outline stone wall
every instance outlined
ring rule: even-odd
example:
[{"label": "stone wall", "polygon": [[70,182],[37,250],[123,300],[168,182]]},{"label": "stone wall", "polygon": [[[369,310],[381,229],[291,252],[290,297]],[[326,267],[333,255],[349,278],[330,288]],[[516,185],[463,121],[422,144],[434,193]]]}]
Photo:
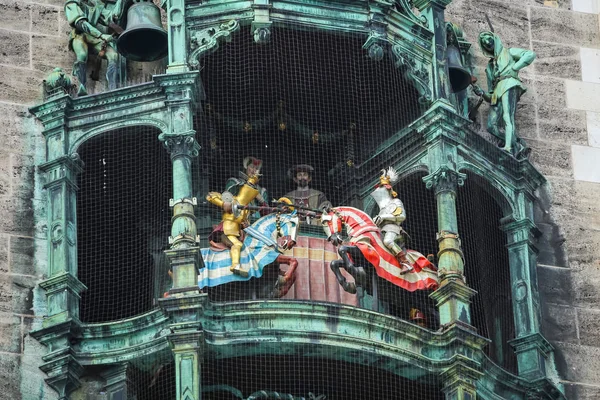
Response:
[{"label": "stone wall", "polygon": [[[508,46],[530,48],[538,53],[537,61],[521,73],[529,89],[519,105],[518,130],[533,148],[532,161],[548,179],[547,187],[540,192],[540,206],[537,211],[537,222],[543,234],[538,271],[539,284],[544,304],[544,330],[556,349],[557,363],[569,398],[600,399],[600,214],[597,200],[600,196],[600,101],[600,36],[597,0],[550,1],[538,0],[455,0],[448,8],[448,18],[464,27],[467,39],[474,42],[480,30],[488,29],[484,13],[488,13],[496,29]],[[44,376],[38,368],[44,348],[26,333],[39,326],[44,307],[43,293],[35,287],[43,277],[46,253],[43,192],[36,182],[35,166],[43,162],[43,140],[40,127],[28,113],[28,107],[41,101],[41,81],[56,65],[70,71],[74,56],[67,48],[67,27],[62,9],[63,0],[0,0],[0,180],[0,399],[53,399],[57,396],[43,381]],[[161,67],[131,63],[129,72],[133,83]],[[480,81],[486,60],[478,55],[476,62]]]},{"label": "stone wall", "polygon": [[72,58],[67,49],[67,40],[63,23],[62,0],[50,0],[33,2],[20,0],[0,0],[0,120],[0,395],[0,399],[53,399],[58,396],[43,382],[43,375],[39,369],[40,355],[45,353],[45,348],[26,334],[35,326],[39,326],[41,315],[34,316],[34,302],[43,304],[40,291],[35,289],[36,285],[42,278],[44,264],[35,258],[36,242],[43,246],[44,231],[36,228],[34,221],[34,203],[41,200],[35,187],[35,166],[43,161],[43,137],[31,133],[41,131],[28,111],[28,107],[41,100],[41,83],[47,73],[56,65],[71,69]]},{"label": "stone wall", "polygon": [[[68,50],[68,27],[63,12],[64,0],[0,0],[0,98],[0,399],[54,399],[58,396],[44,381],[44,375],[39,369],[41,357],[48,350],[27,334],[30,330],[39,328],[45,305],[44,292],[35,286],[44,278],[46,247],[45,204],[44,193],[37,181],[36,166],[44,161],[44,143],[40,126],[29,113],[28,108],[42,101],[42,81],[54,67],[61,67],[70,74],[75,55]],[[130,63],[127,74],[129,83],[138,83],[148,79],[151,74],[165,71],[161,63]],[[103,72],[107,64],[103,62],[102,79],[96,83],[88,78],[88,89],[90,93],[102,91],[106,84]]]},{"label": "stone wall", "polygon": [[[598,201],[600,194],[600,60],[599,0],[551,1],[533,0],[455,0],[447,9],[447,19],[462,26],[469,41],[476,43],[478,32],[488,29],[485,13],[489,15],[494,27],[506,46],[532,49],[537,53],[538,59],[521,73],[528,90],[519,104],[517,127],[521,135],[533,149],[531,160],[549,181],[541,191],[539,206],[536,212],[536,222],[541,231],[538,277],[544,313],[544,333],[554,346],[558,368],[568,399],[599,399],[600,394],[600,215]],[[475,45],[477,75],[480,82],[485,82],[484,68],[487,62]]]}]

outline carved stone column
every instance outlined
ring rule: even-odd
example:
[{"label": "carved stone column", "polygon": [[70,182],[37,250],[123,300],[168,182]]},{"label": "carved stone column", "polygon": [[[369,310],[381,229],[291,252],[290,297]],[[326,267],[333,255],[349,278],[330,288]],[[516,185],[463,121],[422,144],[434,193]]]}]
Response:
[{"label": "carved stone column", "polygon": [[454,170],[451,166],[443,165],[429,175],[423,178],[427,188],[435,190],[437,205],[438,227],[437,239],[439,244],[438,259],[438,267],[440,278],[440,287],[430,296],[437,302],[440,313],[440,325],[445,326],[458,323],[471,328],[470,299],[476,292],[465,284],[464,273],[464,258],[458,233],[456,209],[456,193],[458,186],[463,186],[466,175]]},{"label": "carved stone column", "polygon": [[197,232],[194,209],[197,204],[196,198],[192,195],[191,176],[191,158],[198,155],[199,146],[194,137],[188,134],[163,136],[165,146],[170,153],[173,165],[173,198],[170,203],[173,210],[171,233],[169,240],[171,248],[165,252],[169,260],[173,274],[173,288],[169,291],[170,295],[181,293],[198,293],[199,248],[197,244]]},{"label": "carved stone column", "polygon": [[198,94],[201,90],[197,72],[188,73],[163,75],[154,77],[155,81],[165,88],[167,98],[166,103],[169,115],[169,131],[161,133],[160,138],[171,157],[173,180],[173,197],[170,202],[173,212],[171,234],[169,239],[170,249],[166,251],[173,274],[173,286],[169,293],[173,294],[198,293],[197,277],[199,265],[199,252],[195,214],[196,199],[193,195],[192,180],[192,159],[198,156],[200,147],[195,138],[195,132],[193,128],[193,115]]},{"label": "carved stone column", "polygon": [[446,26],[444,14],[445,7],[453,0],[413,0],[413,5],[418,8],[422,15],[427,19],[430,30],[434,32],[433,49],[432,47],[433,57],[433,101],[443,100],[447,102],[451,91],[449,83],[449,77],[448,68],[446,60]]},{"label": "carved stone column", "polygon": [[82,163],[77,154],[63,156],[41,165],[40,170],[46,174],[47,182],[45,186],[48,200],[48,279],[39,284],[46,291],[47,303],[47,315],[43,323],[44,327],[50,326],[61,323],[73,318],[79,320],[79,293],[87,288],[77,279],[76,208],[76,175],[82,171]]},{"label": "carved stone column", "polygon": [[441,375],[442,391],[444,392],[446,400],[474,400],[477,398],[476,385],[477,380],[484,374],[479,369],[477,363],[472,360],[465,357],[457,356],[453,358],[452,363]]},{"label": "carved stone column", "polygon": [[101,374],[106,382],[104,389],[107,395],[107,400],[128,400],[127,391],[127,363],[122,364],[116,365]]},{"label": "carved stone column", "polygon": [[80,387],[79,379],[82,369],[70,351],[71,341],[80,324],[79,315],[80,293],[87,288],[77,278],[76,209],[76,176],[81,170],[81,163],[78,156],[75,154],[71,156],[64,156],[41,165],[40,170],[46,173],[47,179],[46,187],[48,200],[48,278],[40,283],[40,287],[45,290],[47,306],[46,314],[41,329],[31,332],[31,336],[48,347],[48,354],[42,357],[44,363],[40,367],[48,376],[46,382],[57,391],[61,399],[67,399],[70,392]]},{"label": "carved stone column", "polygon": [[[440,376],[443,391],[447,400],[469,400],[476,399],[476,382],[482,376],[480,360],[483,356],[482,348],[488,343],[486,339],[476,334],[475,328],[471,325],[470,298],[477,293],[466,285],[464,277],[464,259],[458,232],[456,205],[456,197],[458,186],[463,186],[466,175],[456,171],[454,163],[441,164],[432,174],[423,178],[427,188],[435,191],[437,204],[438,232],[437,237],[439,245],[438,257],[438,267],[440,279],[440,287],[429,296],[436,301],[440,315],[440,324],[446,337],[445,343],[452,343],[453,355],[449,361],[448,366]],[[441,141],[437,150],[444,149],[445,143]]]},{"label": "carved stone column", "polygon": [[518,362],[519,375],[528,379],[543,378],[547,376],[547,364],[553,349],[551,345],[541,334],[541,313],[537,288],[537,251],[534,240],[534,234],[537,230],[532,220],[527,217],[517,221],[506,222],[501,228],[507,233],[510,269],[512,286],[512,298],[515,326],[515,339],[509,342],[514,347]]},{"label": "carved stone column", "polygon": [[171,157],[173,169],[173,198],[170,203],[173,208],[173,213],[170,242],[170,249],[165,252],[169,260],[173,275],[173,285],[168,297],[159,301],[160,306],[169,316],[171,333],[168,338],[175,358],[177,396],[177,400],[200,400],[200,363],[203,351],[204,336],[200,321],[200,317],[207,298],[207,294],[200,294],[197,277],[200,261],[195,212],[196,200],[193,196],[192,179],[192,158],[198,156],[200,147],[195,138],[192,119],[198,97],[203,92],[197,72],[177,74],[170,74],[154,77],[155,81],[165,88],[167,98],[166,102],[169,112],[169,131],[161,134],[159,138],[164,144]]},{"label": "carved stone column", "polygon": [[201,363],[204,350],[204,334],[200,320],[204,308],[208,300],[207,294],[200,294],[192,295],[188,294],[184,296],[172,296],[159,300],[160,305],[171,318],[171,322],[169,326],[171,333],[168,338],[175,359],[176,383],[176,400],[201,400]]},{"label": "carved stone column", "polygon": [[201,370],[201,359],[203,352],[204,335],[202,331],[188,331],[186,332],[178,332],[169,336],[169,342],[175,357],[176,379],[176,398],[179,400],[201,400],[201,384],[200,380]]},{"label": "carved stone column", "polygon": [[42,357],[44,363],[40,367],[49,377],[45,380],[59,395],[60,399],[67,399],[70,392],[80,386],[79,379],[82,369],[73,356],[70,348],[72,339],[80,324],[79,315],[80,293],[87,288],[77,278],[76,194],[77,190],[76,179],[83,166],[78,154],[68,154],[67,112],[71,105],[71,99],[65,95],[49,101],[30,110],[43,124],[46,143],[46,162],[38,167],[45,176],[45,187],[47,198],[47,248],[48,256],[47,277],[39,286],[46,291],[46,313],[41,329],[31,332],[31,336],[48,346],[48,353]]},{"label": "carved stone column", "polygon": [[169,43],[167,48],[169,48],[167,73],[180,73],[190,71],[187,62],[187,53],[188,43],[187,32],[185,24],[185,0],[167,0],[167,23]]}]

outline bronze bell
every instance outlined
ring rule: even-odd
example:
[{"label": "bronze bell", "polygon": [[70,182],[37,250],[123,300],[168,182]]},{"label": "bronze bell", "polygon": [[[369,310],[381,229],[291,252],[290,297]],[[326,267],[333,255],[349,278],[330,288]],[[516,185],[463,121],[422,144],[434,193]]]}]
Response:
[{"label": "bronze bell", "polygon": [[135,2],[129,9],[127,15],[127,28],[119,37],[117,41],[117,48],[120,53],[129,60],[138,61],[154,61],[162,58],[166,56],[168,52],[168,42],[167,33],[162,27],[160,9],[150,1],[144,0],[134,0]]},{"label": "bronze bell", "polygon": [[446,55],[449,73],[449,79],[453,92],[457,93],[467,88],[471,83],[471,75],[467,69],[463,67],[462,63],[460,50],[454,45],[448,43],[447,49],[447,53]]}]

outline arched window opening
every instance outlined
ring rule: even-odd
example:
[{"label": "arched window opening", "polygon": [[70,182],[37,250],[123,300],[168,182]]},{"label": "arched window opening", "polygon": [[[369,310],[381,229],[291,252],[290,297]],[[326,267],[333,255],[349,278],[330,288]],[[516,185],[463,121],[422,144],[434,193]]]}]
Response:
[{"label": "arched window opening", "polygon": [[436,238],[437,226],[437,211],[435,193],[431,190],[427,189],[422,179],[427,174],[424,172],[420,172],[411,175],[400,181],[395,188],[399,198],[403,203],[406,213],[406,220],[401,224],[410,237],[407,243],[410,248],[417,250],[426,255],[431,254],[437,254],[437,250],[438,246]]},{"label": "arched window opening", "polygon": [[168,279],[166,262],[163,252],[168,242],[171,214],[169,203],[172,183],[170,158],[158,139],[159,131],[149,127],[132,127],[109,132],[92,138],[81,145],[78,152],[84,164],[84,171],[78,176],[77,209],[78,277],[89,288],[81,294],[80,317],[83,322],[106,322],[134,316],[151,310],[155,305],[155,299],[159,297],[163,280]]},{"label": "arched window opening", "polygon": [[405,71],[396,67],[391,53],[379,61],[371,60],[362,47],[367,36],[356,34],[341,34],[274,28],[271,42],[258,46],[249,30],[236,33],[230,43],[220,47],[218,51],[202,59],[201,77],[205,87],[204,122],[207,134],[201,140],[209,158],[208,173],[210,190],[222,191],[228,178],[234,176],[242,169],[242,160],[249,155],[263,160],[261,185],[267,189],[271,198],[277,198],[295,189],[296,185],[287,173],[291,165],[308,164],[314,167],[311,186],[323,192],[333,204],[338,205],[338,199],[346,198],[347,189],[333,178],[340,169],[346,174],[353,174],[353,166],[368,158],[378,145],[419,117],[423,110],[416,91],[405,78]]},{"label": "arched window opening", "polygon": [[[271,42],[257,45],[249,29],[233,34],[232,41],[202,59],[200,71],[206,98],[196,118],[196,126],[207,134],[198,136],[198,140],[206,151],[199,167],[202,178],[197,192],[200,199],[209,191],[224,192],[229,179],[246,171],[242,161],[249,155],[262,161],[260,185],[267,190],[267,201],[279,198],[299,188],[290,169],[300,163],[312,166],[309,188],[320,191],[333,205],[348,205],[345,200],[357,195],[358,186],[348,187],[345,182],[356,173],[355,166],[366,160],[379,145],[418,118],[424,110],[417,93],[402,67],[398,68],[391,51],[378,61],[371,59],[363,46],[367,38],[365,34],[308,31],[300,29],[273,28]],[[305,258],[297,274],[298,282],[291,290],[294,299],[326,300],[356,305],[356,296],[341,292],[337,280],[328,278],[330,253],[335,257],[335,250],[320,242],[317,247],[328,255],[317,261]],[[211,298],[222,301],[261,297],[264,286],[252,280],[245,285],[224,285],[209,291]],[[200,224],[201,241],[207,237],[211,227],[221,220],[221,209],[211,205],[201,205],[199,213],[211,215],[210,222],[203,218]],[[302,223],[299,234],[324,240],[322,226]],[[268,269],[264,281],[270,282]],[[314,245],[306,241],[306,249]]]},{"label": "arched window opening", "polygon": [[517,362],[513,348],[508,342],[515,337],[511,289],[510,270],[506,235],[500,228],[503,213],[498,201],[490,193],[500,194],[481,178],[477,175],[469,173],[464,186],[459,189],[457,203],[458,225],[465,257],[465,272],[467,284],[479,293],[472,298],[472,323],[481,335],[490,339],[491,343],[485,348],[491,360],[511,372],[517,372]]},{"label": "arched window opening", "polygon": [[[231,396],[232,389],[239,390],[244,397],[262,390],[279,393],[280,397],[273,396],[267,398],[305,398],[335,400],[389,399],[434,400],[443,400],[444,396],[437,384],[434,376],[418,372],[416,367],[398,362],[395,371],[410,370],[414,379],[408,379],[379,368],[359,356],[352,362],[315,357],[280,356],[260,355],[260,356],[232,358],[212,361],[212,368],[203,369],[202,383],[215,389],[203,394],[202,398],[209,400],[227,400],[240,397]],[[303,349],[298,349],[296,353],[301,353]],[[387,365],[385,361],[380,365]]]}]

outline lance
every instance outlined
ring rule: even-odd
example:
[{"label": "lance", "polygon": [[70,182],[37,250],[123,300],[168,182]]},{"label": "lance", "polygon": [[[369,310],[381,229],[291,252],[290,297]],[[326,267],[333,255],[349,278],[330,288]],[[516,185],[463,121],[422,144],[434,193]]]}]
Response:
[{"label": "lance", "polygon": [[278,201],[274,201],[271,203],[290,208],[293,207],[294,209],[306,211],[311,212],[318,216],[322,215],[325,211],[321,209],[317,209],[303,206],[295,205],[291,205],[287,203]]},{"label": "lance", "polygon": [[[232,204],[232,211],[235,216],[239,216],[242,210],[257,211],[265,211],[269,213],[278,212],[284,212],[282,213],[290,212],[290,209],[292,206],[286,203],[280,203],[283,207],[258,206],[248,205],[243,206],[238,204]],[[298,213],[299,215],[313,217],[319,217],[320,215],[313,211],[304,211],[305,207],[300,211]],[[292,207],[297,208],[296,205]]]},{"label": "lance", "polygon": [[489,26],[490,30],[490,32],[495,33],[494,30],[494,28],[488,14],[486,12],[485,14],[486,20]]},{"label": "lance", "polygon": [[[475,121],[478,109],[479,109],[482,104],[484,100],[483,96],[480,96],[476,105],[475,105],[469,110],[468,117],[471,121]],[[488,26],[489,26],[490,32],[494,33],[494,28],[490,19],[488,13],[484,13]],[[477,78],[473,76],[472,78],[471,85],[475,86],[476,82],[477,82]]]},{"label": "lance", "polygon": [[234,203],[232,206],[232,210],[234,215],[237,216],[244,210],[255,211],[268,211],[269,213],[278,212],[285,212],[286,210],[282,207],[257,206],[249,205],[242,205]]}]

